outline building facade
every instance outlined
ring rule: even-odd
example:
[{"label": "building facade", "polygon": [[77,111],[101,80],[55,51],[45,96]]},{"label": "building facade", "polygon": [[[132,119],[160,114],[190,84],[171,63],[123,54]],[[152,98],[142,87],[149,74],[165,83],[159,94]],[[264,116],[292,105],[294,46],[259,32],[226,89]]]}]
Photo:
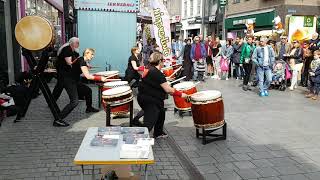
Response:
[{"label": "building facade", "polygon": [[245,23],[247,19],[252,19],[255,24],[255,31],[266,30],[272,30],[274,25],[272,21],[276,16],[280,16],[284,24],[287,15],[298,15],[305,16],[312,15],[312,16],[320,14],[320,0],[228,0],[228,5],[226,11],[226,18],[225,25],[226,31],[232,34],[242,36],[244,35]]}]

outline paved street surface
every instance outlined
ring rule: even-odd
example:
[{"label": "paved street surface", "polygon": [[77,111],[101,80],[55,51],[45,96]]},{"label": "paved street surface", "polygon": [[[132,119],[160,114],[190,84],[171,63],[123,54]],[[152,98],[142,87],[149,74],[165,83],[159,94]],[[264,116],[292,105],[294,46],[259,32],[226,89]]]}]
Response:
[{"label": "paved street surface", "polygon": [[[171,98],[166,103],[168,108],[166,120],[166,128],[172,139],[158,141],[154,147],[156,164],[150,167],[149,179],[195,179],[194,175],[199,171],[203,177],[199,175],[198,179],[203,179],[213,180],[217,179],[226,180],[254,179],[265,180],[320,180],[320,133],[317,129],[320,125],[320,101],[315,102],[304,98],[302,89],[292,92],[271,91],[270,97],[261,98],[254,92],[243,92],[239,86],[240,82],[235,80],[227,81],[217,81],[209,79],[205,84],[200,83],[197,90],[213,89],[220,90],[223,95],[225,106],[225,114],[228,125],[228,135],[227,140],[210,143],[202,146],[201,140],[196,139],[192,117],[188,116],[180,117],[172,111],[174,106]],[[52,116],[42,96],[33,101],[27,114],[23,121],[16,124],[12,124],[13,118],[7,118],[0,129],[0,179],[76,179],[80,179],[80,168],[73,164],[73,159],[84,136],[87,127],[105,126],[105,115],[104,111],[94,114],[85,114],[85,102],[81,102],[77,108],[66,118],[72,125],[67,128],[52,127]],[[65,92],[58,102],[61,109],[68,100]],[[127,119],[116,119],[111,122],[116,124],[127,123]],[[100,167],[96,167],[95,172],[97,179],[100,172]],[[88,166],[85,173],[90,174],[92,167]],[[91,175],[87,175],[85,179],[90,179]],[[134,109],[140,109],[136,104]],[[97,90],[93,87],[95,94]]]}]

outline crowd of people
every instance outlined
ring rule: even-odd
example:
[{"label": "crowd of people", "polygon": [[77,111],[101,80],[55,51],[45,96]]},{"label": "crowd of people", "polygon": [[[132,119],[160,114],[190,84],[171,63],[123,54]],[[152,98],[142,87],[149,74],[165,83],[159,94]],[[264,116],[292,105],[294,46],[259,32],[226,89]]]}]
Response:
[{"label": "crowd of people", "polygon": [[231,77],[242,81],[242,89],[245,91],[251,90],[253,86],[259,85],[259,94],[261,97],[269,95],[269,89],[276,88],[283,91],[288,87],[292,92],[299,86],[307,87],[311,90],[305,96],[317,100],[320,88],[320,69],[319,58],[320,40],[319,36],[316,32],[310,40],[289,42],[287,36],[281,36],[279,41],[270,40],[266,37],[261,37],[247,36],[244,38],[238,37],[234,39],[228,39],[225,41],[220,40],[219,37],[214,37],[208,36],[204,38],[201,35],[183,40],[172,41],[173,56],[178,58],[178,62],[182,62],[183,66],[182,76],[187,76],[185,80],[204,81],[208,78],[219,80],[229,80]]}]

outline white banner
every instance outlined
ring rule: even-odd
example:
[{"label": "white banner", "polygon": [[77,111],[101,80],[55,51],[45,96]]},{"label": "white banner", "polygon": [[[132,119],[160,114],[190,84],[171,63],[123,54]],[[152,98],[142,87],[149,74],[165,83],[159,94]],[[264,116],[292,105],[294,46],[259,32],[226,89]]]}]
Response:
[{"label": "white banner", "polygon": [[172,56],[171,47],[171,38],[170,21],[170,17],[168,12],[165,6],[158,0],[151,0],[150,4],[152,11],[152,18],[154,35],[158,46],[160,47],[160,51],[164,54],[165,59],[170,59],[170,61]]}]

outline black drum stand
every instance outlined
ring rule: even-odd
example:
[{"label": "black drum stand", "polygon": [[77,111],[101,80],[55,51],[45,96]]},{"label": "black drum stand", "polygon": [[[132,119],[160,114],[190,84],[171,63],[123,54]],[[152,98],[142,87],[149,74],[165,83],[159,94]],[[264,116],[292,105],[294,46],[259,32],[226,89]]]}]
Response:
[{"label": "black drum stand", "polygon": [[190,116],[192,116],[192,114],[191,109],[187,110],[181,110],[175,107],[174,109],[174,113],[178,113],[179,117],[182,117],[186,114]]},{"label": "black drum stand", "polygon": [[18,114],[15,121],[13,122],[17,122],[19,121],[21,117],[25,117],[25,115],[28,109],[32,99],[32,94],[38,91],[38,88],[40,88],[53,115],[55,120],[61,120],[60,114],[60,110],[56,102],[53,97],[44,77],[43,78],[43,73],[47,65],[49,59],[49,55],[50,49],[46,49],[42,51],[42,54],[39,63],[37,63],[30,50],[24,49],[23,47],[22,52],[23,56],[25,57],[28,63],[31,70],[30,72],[32,76],[31,86],[30,84],[31,93],[28,97],[26,104],[21,113],[18,113]]},{"label": "black drum stand", "polygon": [[[206,129],[204,127],[200,128],[196,128],[196,136],[197,138],[202,137],[202,144],[205,145],[205,144],[219,140],[226,140],[227,134],[227,124],[226,122],[221,126],[216,128],[212,128]],[[214,132],[220,129],[222,128],[222,134],[211,134]],[[207,141],[207,137],[215,137],[208,140]],[[199,132],[199,129],[202,129],[202,133]]]},{"label": "black drum stand", "polygon": [[131,101],[122,104],[112,105],[110,103],[106,103],[106,126],[112,126],[111,123],[111,109],[116,107],[121,106],[125,104],[128,104],[129,102],[129,110],[130,108],[129,117],[129,126],[132,127],[133,113],[133,99],[129,100]]}]

